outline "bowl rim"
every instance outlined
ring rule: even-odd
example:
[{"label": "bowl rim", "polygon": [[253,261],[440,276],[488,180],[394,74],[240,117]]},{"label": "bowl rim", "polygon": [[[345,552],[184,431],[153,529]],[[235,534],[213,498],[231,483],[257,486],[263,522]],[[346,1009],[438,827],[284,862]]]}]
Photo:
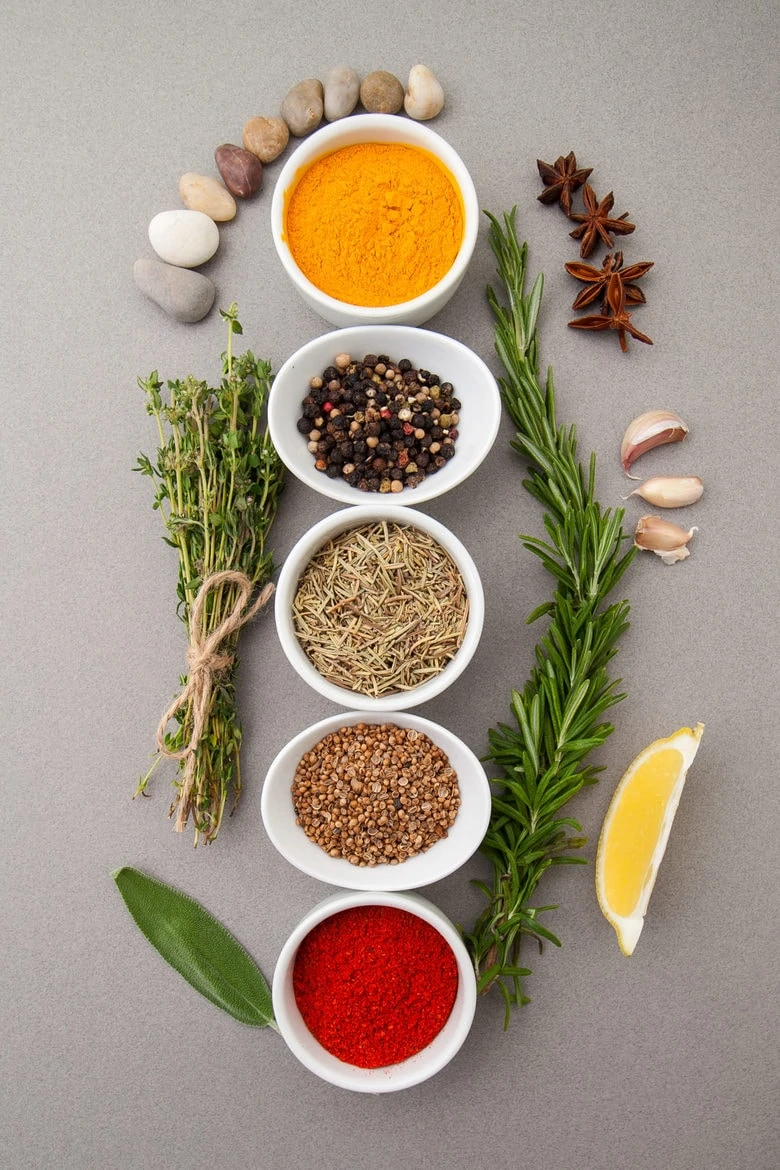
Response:
[{"label": "bowl rim", "polygon": [[[385,712],[380,716],[364,710],[343,711],[315,722],[295,735],[277,754],[267,770],[261,793],[261,816],[267,835],[278,852],[295,868],[313,878],[342,888],[369,892],[406,890],[430,885],[452,874],[474,856],[488,828],[491,809],[491,790],[487,775],[477,756],[460,737],[441,724],[408,712]],[[446,752],[458,776],[461,803],[457,816],[461,818],[459,836],[453,845],[453,832],[428,850],[394,866],[388,864],[359,867],[342,858],[332,858],[297,826],[302,854],[287,848],[278,831],[279,816],[274,814],[274,804],[286,789],[289,808],[285,819],[295,825],[290,789],[295,768],[302,755],[325,736],[344,727],[361,723],[393,723],[421,731]],[[456,768],[451,756],[456,753],[466,759]],[[462,837],[465,843],[458,849]]]},{"label": "bowl rim", "polygon": [[[477,988],[471,959],[456,928],[440,908],[427,898],[410,891],[339,891],[318,902],[299,922],[282,946],[272,977],[272,1002],[279,1032],[293,1055],[307,1068],[321,1078],[338,1087],[366,1093],[381,1093],[397,1091],[414,1086],[432,1077],[450,1062],[462,1046],[470,1032],[476,1010]],[[292,972],[296,953],[301,941],[319,922],[345,909],[369,905],[393,906],[419,916],[440,932],[452,950],[458,966],[458,990],[449,1019],[428,1046],[399,1064],[369,1070],[345,1063],[326,1051],[308,1030],[297,1007],[292,989]]]},{"label": "bowl rim", "polygon": [[[425,124],[398,114],[359,113],[322,126],[300,141],[283,165],[274,187],[271,203],[271,228],[275,249],[288,276],[328,320],[328,314],[345,310],[355,317],[355,324],[381,321],[383,314],[392,315],[402,309],[409,315],[423,309],[446,289],[456,288],[465,274],[476,246],[480,219],[479,203],[473,180],[459,153],[437,132]],[[464,218],[463,240],[451,267],[432,288],[413,298],[387,306],[363,306],[340,300],[322,291],[299,269],[284,235],[284,220],[286,201],[301,172],[321,157],[345,146],[367,141],[399,142],[426,149],[445,165],[456,184],[462,201]]]},{"label": "bowl rim", "polygon": [[305,439],[290,423],[285,383],[300,374],[301,384],[299,404],[305,393],[304,379],[309,375],[304,367],[313,354],[332,345],[334,352],[347,352],[363,339],[378,338],[381,344],[377,347],[362,348],[367,352],[393,352],[393,346],[404,350],[430,342],[452,351],[454,367],[466,362],[473,370],[470,381],[482,377],[485,385],[479,388],[479,426],[484,428],[484,435],[478,447],[458,461],[464,447],[446,467],[426,478],[415,489],[407,489],[393,495],[393,503],[407,507],[439,497],[462,483],[481,466],[495,444],[502,420],[502,403],[497,379],[479,354],[459,340],[432,329],[395,323],[355,325],[329,331],[306,342],[283,362],[273,379],[268,401],[268,425],[274,447],[287,468],[298,480],[319,494],[346,504],[371,498],[375,493],[365,493],[341,480],[332,480],[314,468],[314,461],[305,444]]},{"label": "bowl rim", "polygon": [[[287,660],[303,680],[324,697],[349,710],[360,709],[374,713],[406,710],[438,696],[459,678],[474,656],[481,638],[485,613],[484,592],[479,572],[471,555],[457,536],[440,521],[411,507],[377,502],[372,504],[347,506],[323,518],[299,537],[282,564],[274,595],[274,617],[278,637]],[[469,599],[469,615],[464,638],[456,654],[438,674],[412,690],[376,696],[367,696],[327,681],[306,656],[296,636],[291,614],[291,602],[302,571],[313,555],[331,538],[351,529],[382,519],[392,523],[419,528],[434,538],[450,553],[463,579]]]}]

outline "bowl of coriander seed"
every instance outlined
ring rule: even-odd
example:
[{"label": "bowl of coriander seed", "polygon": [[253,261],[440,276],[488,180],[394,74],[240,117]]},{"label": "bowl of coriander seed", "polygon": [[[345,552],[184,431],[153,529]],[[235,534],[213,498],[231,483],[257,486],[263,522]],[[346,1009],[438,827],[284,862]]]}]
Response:
[{"label": "bowl of coriander seed", "polygon": [[350,890],[402,890],[421,887],[443,879],[468,861],[478,848],[488,827],[491,803],[490,786],[482,764],[468,746],[452,732],[433,721],[398,711],[378,718],[365,710],[335,714],[310,726],[291,739],[273,760],[264,782],[261,799],[262,820],[271,842],[290,864],[318,880]]}]

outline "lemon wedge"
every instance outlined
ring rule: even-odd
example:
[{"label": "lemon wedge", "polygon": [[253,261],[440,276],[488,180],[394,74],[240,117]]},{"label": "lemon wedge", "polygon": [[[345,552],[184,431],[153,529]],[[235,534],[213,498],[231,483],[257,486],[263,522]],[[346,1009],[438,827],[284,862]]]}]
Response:
[{"label": "lemon wedge", "polygon": [[694,728],[684,727],[669,737],[654,741],[634,759],[617,786],[604,820],[598,845],[595,870],[596,890],[601,911],[616,931],[621,951],[628,956],[632,954],[642,930],[644,918],[678,805],[688,770],[696,754],[705,726],[699,722]]}]

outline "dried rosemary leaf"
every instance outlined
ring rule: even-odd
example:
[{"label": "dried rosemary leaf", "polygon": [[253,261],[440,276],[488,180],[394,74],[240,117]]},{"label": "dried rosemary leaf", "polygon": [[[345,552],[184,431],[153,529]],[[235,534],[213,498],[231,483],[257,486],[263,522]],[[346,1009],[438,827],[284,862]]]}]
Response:
[{"label": "dried rosemary leaf", "polygon": [[378,521],[348,531],[328,541],[310,561],[300,578],[292,610],[297,637],[308,658],[327,681],[364,695],[375,696],[412,689],[439,674],[460,649],[466,630],[469,608],[464,582],[451,556],[432,536],[412,526]]}]

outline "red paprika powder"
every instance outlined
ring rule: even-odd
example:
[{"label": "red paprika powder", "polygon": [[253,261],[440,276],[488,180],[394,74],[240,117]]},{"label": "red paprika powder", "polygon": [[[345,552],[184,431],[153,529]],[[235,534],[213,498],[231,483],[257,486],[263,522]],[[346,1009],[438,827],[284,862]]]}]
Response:
[{"label": "red paprika powder", "polygon": [[438,930],[416,915],[389,905],[356,906],[332,915],[316,925],[299,946],[293,968],[293,988],[297,1005],[310,1032],[325,1049],[342,1061],[364,1068],[376,1068],[402,1062],[429,1044],[447,1022],[458,989],[458,968],[452,949]]}]

